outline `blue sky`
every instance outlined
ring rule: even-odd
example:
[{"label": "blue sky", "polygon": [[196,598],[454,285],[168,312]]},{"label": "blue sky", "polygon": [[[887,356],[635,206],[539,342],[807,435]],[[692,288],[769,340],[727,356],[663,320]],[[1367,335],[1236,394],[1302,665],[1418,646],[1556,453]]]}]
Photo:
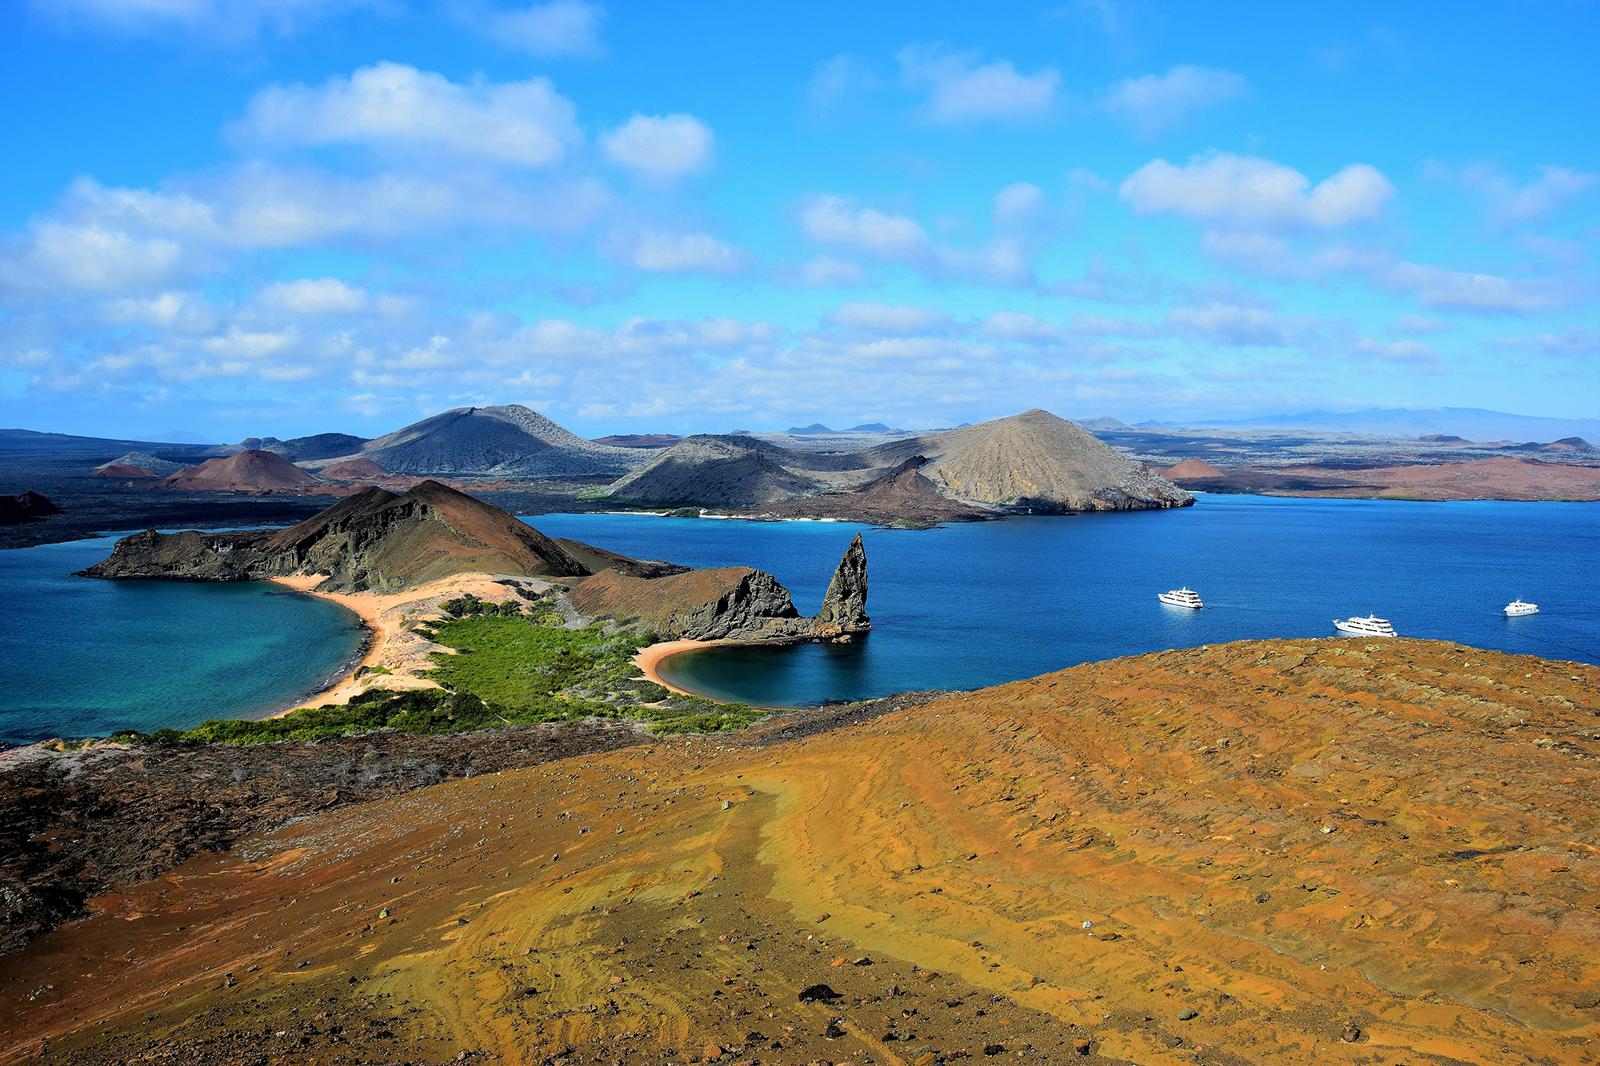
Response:
[{"label": "blue sky", "polygon": [[1473,406],[1570,417],[1600,416],[1600,77],[1592,60],[1600,13],[1592,3],[1162,4],[1115,0],[1028,4],[534,4],[465,0],[23,0],[0,7],[0,425],[135,437],[180,429],[219,439],[338,430],[375,434],[452,405],[525,402],[582,432],[686,431],[883,421],[915,427],[980,420],[1040,405],[1070,417],[1201,419],[1325,407]]}]

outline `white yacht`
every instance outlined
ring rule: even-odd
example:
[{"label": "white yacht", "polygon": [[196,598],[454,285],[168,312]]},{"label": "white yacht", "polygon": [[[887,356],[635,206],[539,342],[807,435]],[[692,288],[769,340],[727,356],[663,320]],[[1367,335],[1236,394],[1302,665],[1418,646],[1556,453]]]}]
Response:
[{"label": "white yacht", "polygon": [[1160,602],[1173,606],[1194,609],[1200,609],[1204,606],[1199,594],[1185,587],[1177,590],[1171,590],[1157,595]]},{"label": "white yacht", "polygon": [[1344,620],[1334,619],[1334,625],[1338,631],[1347,635],[1377,637],[1396,637],[1397,633],[1389,621],[1374,615],[1364,617],[1354,616]]},{"label": "white yacht", "polygon": [[1518,598],[1510,603],[1503,609],[1503,613],[1509,617],[1527,616],[1539,613],[1539,609],[1537,604],[1526,602]]}]

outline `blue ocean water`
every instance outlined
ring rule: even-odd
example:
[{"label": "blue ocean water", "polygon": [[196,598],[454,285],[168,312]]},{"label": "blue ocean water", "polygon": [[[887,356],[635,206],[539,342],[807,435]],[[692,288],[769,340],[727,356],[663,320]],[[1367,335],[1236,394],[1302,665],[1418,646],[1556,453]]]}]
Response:
[{"label": "blue ocean water", "polygon": [[0,649],[4,663],[4,684],[0,686],[0,745],[57,737],[102,736],[119,729],[186,728],[208,718],[256,715],[289,706],[336,672],[359,650],[364,634],[355,616],[339,607],[265,583],[214,585],[173,582],[112,582],[73,577],[72,572],[105,558],[114,541],[105,538],[0,552]]},{"label": "blue ocean water", "polygon": [[[631,515],[549,515],[528,519],[546,533],[582,539],[621,552],[699,566],[746,564],[768,569],[789,586],[802,612],[815,611],[839,556],[859,529],[869,554],[871,635],[854,645],[710,650],[673,657],[663,667],[667,677],[697,692],[769,706],[791,706],[930,688],[976,688],[1114,656],[1246,638],[1333,636],[1332,618],[1372,612],[1391,619],[1400,633],[1546,657],[1600,662],[1600,506],[1578,504],[1322,500],[1205,494],[1194,507],[1174,511],[1018,519],[913,532],[830,523],[687,520]],[[1204,611],[1161,606],[1156,593],[1186,584],[1203,594]],[[1542,606],[1538,616],[1506,619],[1500,609],[1518,595]]]}]

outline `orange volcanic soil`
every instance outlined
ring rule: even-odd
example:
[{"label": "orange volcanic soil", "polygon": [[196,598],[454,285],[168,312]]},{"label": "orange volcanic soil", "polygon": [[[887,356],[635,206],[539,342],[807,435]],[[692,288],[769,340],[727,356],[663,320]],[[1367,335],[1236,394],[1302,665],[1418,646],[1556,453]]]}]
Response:
[{"label": "orange volcanic soil", "polygon": [[[777,725],[728,738],[661,742],[446,784],[304,820],[95,902],[96,913],[0,961],[0,1061],[245,1063],[854,1062],[921,1064],[1018,1056],[1037,1062],[1483,1064],[1595,1061],[1600,1021],[1600,669],[1421,641],[1306,640],[1239,643],[1092,664],[779,742]],[[817,983],[838,997],[801,999]]]}]

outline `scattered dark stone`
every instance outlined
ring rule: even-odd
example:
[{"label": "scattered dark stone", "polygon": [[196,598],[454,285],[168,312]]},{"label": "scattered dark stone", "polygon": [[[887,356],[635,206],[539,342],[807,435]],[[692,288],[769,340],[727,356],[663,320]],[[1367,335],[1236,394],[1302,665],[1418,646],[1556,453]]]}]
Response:
[{"label": "scattered dark stone", "polygon": [[1092,1049],[1092,1041],[1086,1038],[1077,1040],[1073,1045],[1073,1051],[1080,1056],[1085,1056],[1089,1055]]},{"label": "scattered dark stone", "polygon": [[1269,893],[1265,892],[1260,892],[1255,898],[1255,902],[1258,904],[1263,904],[1268,902],[1271,898]]},{"label": "scattered dark stone", "polygon": [[841,994],[825,983],[818,983],[807,987],[800,992],[798,998],[800,1002],[830,1002],[843,998]]},{"label": "scattered dark stone", "polygon": [[1346,1024],[1341,1034],[1342,1041],[1353,1043],[1359,1041],[1362,1035],[1362,1030],[1353,1021]]},{"label": "scattered dark stone", "polygon": [[983,1052],[986,1056],[995,1056],[1003,1054],[1008,1050],[1005,1045],[997,1043],[992,1043],[984,1045]]},{"label": "scattered dark stone", "polygon": [[1178,1019],[1185,1021],[1195,1019],[1198,1015],[1198,1011],[1191,1008],[1187,1008],[1179,1012]]}]

